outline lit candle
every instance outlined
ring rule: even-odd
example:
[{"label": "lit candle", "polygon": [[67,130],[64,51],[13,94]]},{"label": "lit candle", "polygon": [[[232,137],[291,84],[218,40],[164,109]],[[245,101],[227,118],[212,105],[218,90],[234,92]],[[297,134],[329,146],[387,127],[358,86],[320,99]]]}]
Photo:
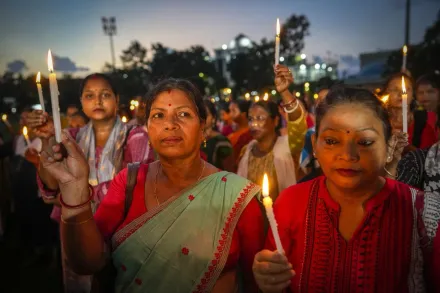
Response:
[{"label": "lit candle", "polygon": [[263,179],[263,185],[262,189],[263,199],[263,203],[265,207],[267,217],[273,234],[277,250],[280,254],[284,253],[277,227],[277,223],[274,214],[272,206],[273,204],[272,200],[269,196],[269,186],[268,177],[266,173],[265,172]]},{"label": "lit candle", "polygon": [[11,125],[8,120],[7,118],[7,114],[3,114],[2,117],[2,121],[9,127],[11,127]]},{"label": "lit candle", "polygon": [[59,92],[56,78],[56,74],[52,71],[54,71],[52,57],[50,49],[48,52],[48,59],[49,79],[50,91],[51,95],[52,113],[55,131],[56,142],[60,143],[61,141],[61,125],[59,105]]},{"label": "lit candle", "polygon": [[45,108],[43,94],[41,85],[40,80],[40,72],[38,72],[36,79],[37,88],[39,97],[39,101],[42,108],[43,112],[45,112]]},{"label": "lit candle", "polygon": [[402,75],[402,113],[403,131],[404,133],[408,133],[408,119],[407,114],[408,110],[407,109],[408,105],[407,100],[407,95],[404,78]]},{"label": "lit candle", "polygon": [[279,64],[280,46],[280,25],[279,18],[277,18],[276,29],[275,49],[275,65],[277,65]]},{"label": "lit candle", "polygon": [[122,116],[122,118],[121,119],[123,123],[126,123],[127,121],[127,117],[126,116]]},{"label": "lit candle", "polygon": [[31,146],[29,145],[31,144],[28,136],[28,131],[26,126],[24,126],[22,130],[22,133],[25,139],[27,146]]},{"label": "lit candle", "polygon": [[405,72],[406,71],[407,63],[407,53],[408,49],[406,45],[404,45],[402,49],[403,56],[402,67],[402,72]]},{"label": "lit candle", "polygon": [[385,104],[387,103],[389,99],[389,95],[385,95],[381,97],[381,101]]}]

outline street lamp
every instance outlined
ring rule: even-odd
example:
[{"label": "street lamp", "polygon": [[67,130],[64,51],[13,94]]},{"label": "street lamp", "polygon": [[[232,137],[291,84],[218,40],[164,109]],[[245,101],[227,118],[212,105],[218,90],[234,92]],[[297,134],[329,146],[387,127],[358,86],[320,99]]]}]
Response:
[{"label": "street lamp", "polygon": [[113,36],[116,35],[116,21],[115,17],[111,17],[107,18],[108,17],[102,17],[101,20],[102,20],[103,30],[105,34],[105,35],[109,36],[110,40],[110,45],[112,61],[113,70],[115,70],[115,57],[113,41]]}]

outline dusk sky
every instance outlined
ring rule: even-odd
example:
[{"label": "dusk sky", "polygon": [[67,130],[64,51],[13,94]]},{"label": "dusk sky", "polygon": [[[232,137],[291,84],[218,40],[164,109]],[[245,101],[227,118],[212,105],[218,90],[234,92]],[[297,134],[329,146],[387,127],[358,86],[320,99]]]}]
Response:
[{"label": "dusk sky", "polygon": [[[239,33],[244,33],[253,40],[258,41],[263,37],[274,38],[276,17],[283,21],[292,14],[305,14],[310,22],[310,36],[305,39],[306,46],[304,51],[308,56],[317,55],[325,57],[329,51],[340,56],[352,55],[357,58],[358,53],[402,47],[404,40],[404,0],[217,0],[91,0],[59,1],[3,0],[0,9],[0,72],[6,71],[8,64],[16,60],[23,60],[29,69],[24,73],[31,73],[39,70],[46,73],[47,69],[46,60],[47,49],[51,48],[56,55],[69,58],[78,67],[86,67],[93,71],[100,71],[105,62],[110,62],[109,39],[102,33],[101,16],[115,16],[117,20],[118,33],[114,40],[118,66],[120,52],[127,47],[132,40],[138,40],[149,49],[152,43],[159,42],[172,48],[183,49],[198,43],[211,51],[230,41]],[[413,0],[411,32],[411,40],[414,44],[422,39],[425,29],[434,22],[440,7],[440,0]]]}]

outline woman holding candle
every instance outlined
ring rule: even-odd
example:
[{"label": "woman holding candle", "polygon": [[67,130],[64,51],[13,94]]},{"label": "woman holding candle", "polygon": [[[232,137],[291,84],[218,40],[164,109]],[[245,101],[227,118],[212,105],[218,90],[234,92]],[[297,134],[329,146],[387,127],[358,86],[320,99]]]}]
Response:
[{"label": "woman holding candle", "polygon": [[385,88],[385,94],[389,94],[389,98],[386,104],[386,108],[388,109],[393,130],[394,131],[403,131],[402,96],[403,96],[402,87],[402,76],[405,84],[407,97],[408,111],[407,115],[409,144],[412,145],[407,149],[424,148],[429,147],[436,143],[438,134],[436,124],[437,121],[436,114],[432,112],[422,111],[416,110],[416,101],[413,94],[413,81],[411,77],[401,72],[390,77],[386,83]]},{"label": "woman holding candle", "polygon": [[201,151],[205,154],[208,162],[218,168],[222,170],[230,171],[234,171],[234,162],[232,145],[227,138],[216,131],[217,110],[212,102],[204,100],[207,116],[206,120],[205,133],[206,138],[201,147]]},{"label": "woman holding candle", "polygon": [[287,136],[280,136],[279,130],[280,126],[280,117],[277,104],[271,101],[260,101],[253,104],[250,109],[248,118],[250,131],[254,139],[243,150],[243,154],[240,161],[237,174],[246,178],[256,183],[261,183],[263,179],[263,174],[267,172],[270,183],[270,195],[274,201],[280,192],[286,188],[296,183],[298,167],[299,156],[304,144],[304,139],[307,128],[305,117],[302,106],[299,101],[290,92],[288,88],[293,81],[293,77],[289,69],[286,66],[280,65],[275,66],[275,85],[283,100],[282,106],[287,115],[287,124],[288,132]]},{"label": "woman holding candle", "polygon": [[387,113],[378,99],[369,91],[357,89],[341,88],[331,90],[325,99],[318,104],[316,112],[316,133],[313,140],[314,151],[325,176],[288,188],[282,193],[273,207],[285,256],[275,252],[274,237],[269,233],[265,250],[257,254],[254,261],[254,274],[262,292],[281,292],[288,287],[291,292],[421,292],[434,288],[431,278],[440,268],[430,260],[432,256],[440,253],[438,245],[433,246],[435,236],[439,237],[438,225],[440,220],[440,199],[428,196],[402,183],[382,177],[386,163],[387,151],[392,129]]},{"label": "woman holding candle", "polygon": [[[147,133],[140,127],[125,126],[117,115],[117,111],[119,99],[118,93],[114,85],[106,75],[100,74],[92,74],[85,78],[80,89],[80,93],[82,108],[86,116],[90,118],[90,122],[83,128],[72,128],[68,131],[73,140],[77,142],[89,165],[89,174],[88,181],[93,190],[92,210],[95,212],[100,203],[105,197],[108,191],[110,183],[114,176],[130,162],[154,161],[154,154],[149,145]],[[43,140],[43,150],[48,153],[52,153],[52,147],[54,143],[54,132],[53,125],[47,114],[40,111],[34,111],[28,118],[28,124]],[[57,196],[60,192],[58,180],[44,168],[40,167],[38,181],[46,203],[58,203]],[[90,276],[77,276],[65,265],[65,288],[67,292],[90,291],[91,281]],[[55,220],[60,221],[60,208],[55,205],[52,216]]]},{"label": "woman holding candle", "polygon": [[[238,282],[236,274],[238,265],[242,268],[246,292],[257,292],[251,270],[253,257],[263,244],[262,214],[255,196],[260,191],[256,185],[231,173],[219,170],[200,158],[200,146],[204,138],[206,111],[202,96],[195,86],[187,81],[170,79],[163,81],[154,87],[148,97],[146,104],[147,127],[151,143],[158,155],[160,161],[140,165],[133,192],[131,205],[125,201],[127,169],[119,173],[112,182],[107,195],[94,216],[90,202],[93,193],[88,184],[88,162],[83,158],[80,147],[65,134],[63,141],[69,155],[63,159],[58,144],[54,149],[55,153],[42,152],[42,168],[57,180],[61,190],[62,218],[61,227],[62,243],[69,262],[78,272],[91,273],[98,271],[107,263],[111,247],[113,263],[117,269],[116,292],[235,292]],[[126,218],[123,211],[128,211]]]}]

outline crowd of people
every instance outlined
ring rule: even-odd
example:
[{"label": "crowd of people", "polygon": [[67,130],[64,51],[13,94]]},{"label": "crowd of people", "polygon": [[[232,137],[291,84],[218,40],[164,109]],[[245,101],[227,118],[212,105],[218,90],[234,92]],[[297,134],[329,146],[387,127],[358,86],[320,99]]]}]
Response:
[{"label": "crowd of people", "polygon": [[[268,292],[440,292],[440,116],[440,76],[428,73],[414,82],[410,74],[400,73],[390,76],[379,96],[367,90],[338,85],[320,88],[314,105],[299,99],[289,90],[294,78],[287,66],[277,65],[274,69],[274,86],[280,97],[279,103],[270,99],[253,102],[240,98],[227,103],[214,103],[204,97],[196,86],[187,80],[166,79],[156,84],[144,98],[138,97],[134,119],[124,122],[119,107],[119,92],[109,77],[103,74],[91,74],[84,79],[80,89],[80,107],[72,106],[66,110],[67,126],[62,133],[62,143],[56,143],[52,116],[41,110],[24,110],[19,124],[29,129],[30,145],[20,133],[10,142],[2,141],[0,147],[2,158],[13,158],[10,176],[20,182],[12,182],[11,199],[0,198],[0,229],[7,227],[6,215],[13,201],[21,233],[36,252],[42,247],[49,248],[53,261],[62,264],[64,292]],[[274,232],[269,227],[260,187],[265,173],[269,180],[269,195],[272,199],[283,251],[277,250]],[[406,84],[408,108],[408,134],[402,131],[402,78]],[[4,189],[7,180],[0,178]]]}]

